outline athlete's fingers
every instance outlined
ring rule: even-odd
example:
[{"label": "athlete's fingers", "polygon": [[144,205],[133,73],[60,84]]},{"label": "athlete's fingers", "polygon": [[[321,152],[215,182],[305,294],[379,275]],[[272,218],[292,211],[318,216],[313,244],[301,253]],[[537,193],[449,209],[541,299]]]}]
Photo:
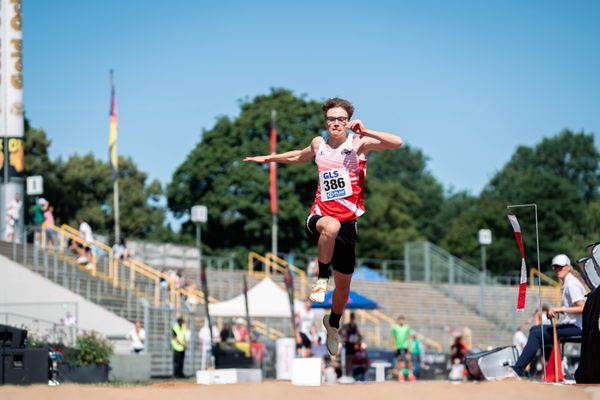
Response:
[{"label": "athlete's fingers", "polygon": [[353,131],[360,134],[363,130],[362,122],[359,120],[353,120],[348,123],[348,127]]}]

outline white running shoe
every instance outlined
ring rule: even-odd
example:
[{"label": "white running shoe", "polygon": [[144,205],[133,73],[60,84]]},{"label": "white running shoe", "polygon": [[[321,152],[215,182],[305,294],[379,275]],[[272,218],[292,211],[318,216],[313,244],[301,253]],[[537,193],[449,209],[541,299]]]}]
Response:
[{"label": "white running shoe", "polygon": [[313,302],[324,304],[325,295],[327,290],[327,279],[322,278],[318,278],[316,282],[312,285],[310,294],[309,299]]},{"label": "white running shoe", "polygon": [[329,315],[325,315],[323,319],[323,326],[325,327],[327,334],[326,342],[326,346],[328,351],[331,356],[336,356],[339,351],[339,340],[338,329],[330,326],[329,321]]}]

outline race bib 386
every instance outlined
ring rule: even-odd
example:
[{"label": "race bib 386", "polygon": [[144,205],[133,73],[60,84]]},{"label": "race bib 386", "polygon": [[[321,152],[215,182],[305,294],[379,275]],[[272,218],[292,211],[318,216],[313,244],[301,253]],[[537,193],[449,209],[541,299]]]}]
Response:
[{"label": "race bib 386", "polygon": [[319,174],[319,182],[322,201],[329,201],[344,198],[352,195],[352,187],[348,171],[344,168],[340,168],[321,172]]}]

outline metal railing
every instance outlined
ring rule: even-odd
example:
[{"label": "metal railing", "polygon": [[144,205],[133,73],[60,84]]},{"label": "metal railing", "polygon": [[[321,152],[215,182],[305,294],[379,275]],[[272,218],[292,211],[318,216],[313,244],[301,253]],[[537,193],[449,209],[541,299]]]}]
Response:
[{"label": "metal railing", "polygon": [[[511,277],[504,277],[499,279],[467,263],[429,242],[408,242],[405,247],[404,281],[422,281],[432,285],[460,303],[474,311],[478,312],[480,316],[496,324],[498,328],[508,331],[515,331],[517,326],[529,322],[531,313],[539,304],[539,299],[532,301],[532,295],[528,296],[526,313],[517,313],[516,305],[518,281]],[[560,285],[555,281],[541,273],[543,283],[542,296],[543,301],[560,302]],[[537,285],[537,269],[530,267],[530,285]]]}]

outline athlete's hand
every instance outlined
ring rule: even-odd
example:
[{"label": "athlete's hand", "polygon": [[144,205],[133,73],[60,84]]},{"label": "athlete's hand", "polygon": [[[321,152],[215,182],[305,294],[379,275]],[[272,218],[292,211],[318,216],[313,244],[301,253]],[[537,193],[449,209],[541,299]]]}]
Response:
[{"label": "athlete's hand", "polygon": [[254,156],[250,157],[246,157],[241,161],[246,162],[251,162],[262,163],[266,163],[269,156]]},{"label": "athlete's hand", "polygon": [[352,131],[360,135],[360,136],[364,136],[367,132],[367,130],[365,126],[362,122],[361,120],[357,119],[355,120],[349,121],[347,125],[347,128],[351,129]]}]

